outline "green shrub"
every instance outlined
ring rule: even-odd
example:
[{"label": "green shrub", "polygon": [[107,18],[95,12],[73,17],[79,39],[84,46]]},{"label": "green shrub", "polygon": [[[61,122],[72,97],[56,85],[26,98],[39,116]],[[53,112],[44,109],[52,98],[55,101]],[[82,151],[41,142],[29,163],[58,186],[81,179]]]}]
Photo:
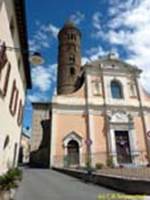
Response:
[{"label": "green shrub", "polygon": [[15,180],[22,180],[22,171],[18,168],[13,168],[9,170],[8,170],[7,174],[11,175],[10,176],[14,177]]},{"label": "green shrub", "polygon": [[16,182],[15,181],[14,176],[13,176],[10,174],[6,174],[2,176],[1,175],[1,179],[0,188],[3,190],[10,190],[12,188],[16,188],[17,186]]},{"label": "green shrub", "polygon": [[113,160],[111,155],[107,160],[107,166],[111,168],[113,168]]},{"label": "green shrub", "polygon": [[89,159],[86,163],[86,167],[87,169],[91,168],[91,163]]},{"label": "green shrub", "polygon": [[104,166],[104,164],[102,163],[96,163],[95,168],[98,169],[102,169]]},{"label": "green shrub", "polygon": [[11,169],[7,171],[7,173],[1,176],[0,177],[0,189],[3,190],[10,190],[11,188],[15,188],[19,185],[17,185],[17,181],[22,179],[22,171],[20,169],[16,168],[12,169]]},{"label": "green shrub", "polygon": [[67,155],[65,156],[64,157],[64,167],[69,167],[70,165],[70,160],[68,155]]}]

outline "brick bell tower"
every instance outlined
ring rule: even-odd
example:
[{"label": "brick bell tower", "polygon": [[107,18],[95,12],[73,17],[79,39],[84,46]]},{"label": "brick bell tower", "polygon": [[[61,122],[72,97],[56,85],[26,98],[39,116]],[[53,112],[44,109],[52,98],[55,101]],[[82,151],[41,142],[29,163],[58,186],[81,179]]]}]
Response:
[{"label": "brick bell tower", "polygon": [[71,93],[75,91],[75,83],[79,74],[81,65],[80,45],[80,41],[81,35],[80,31],[75,25],[73,22],[67,22],[64,26],[60,31],[58,35],[59,42],[58,59],[58,74],[57,89],[57,93],[60,94],[67,94]]}]

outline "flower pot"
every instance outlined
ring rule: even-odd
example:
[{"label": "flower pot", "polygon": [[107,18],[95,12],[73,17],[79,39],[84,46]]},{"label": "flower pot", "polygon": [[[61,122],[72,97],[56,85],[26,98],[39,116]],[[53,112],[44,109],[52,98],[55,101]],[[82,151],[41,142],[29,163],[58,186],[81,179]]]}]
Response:
[{"label": "flower pot", "polygon": [[17,189],[13,188],[11,189],[10,190],[10,200],[13,200],[15,196],[16,190]]},{"label": "flower pot", "polygon": [[4,191],[1,191],[0,194],[0,200],[10,200],[10,191],[8,190]]}]

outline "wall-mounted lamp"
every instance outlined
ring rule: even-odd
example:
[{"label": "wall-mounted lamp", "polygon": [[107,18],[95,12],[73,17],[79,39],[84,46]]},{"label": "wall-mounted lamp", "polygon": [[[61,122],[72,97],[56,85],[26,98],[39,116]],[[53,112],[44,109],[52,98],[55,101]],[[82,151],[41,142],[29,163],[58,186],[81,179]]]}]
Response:
[{"label": "wall-mounted lamp", "polygon": [[31,64],[36,65],[40,65],[44,63],[44,59],[43,58],[39,52],[35,52],[30,56],[29,60]]},{"label": "wall-mounted lamp", "polygon": [[5,51],[6,50],[10,50],[10,51],[12,50],[22,52],[24,54],[29,54],[29,60],[32,65],[40,65],[44,63],[44,60],[42,56],[39,52],[35,52],[30,50],[22,49],[17,47],[13,47],[7,46],[6,47],[5,42],[0,41],[0,54],[1,54],[3,55]]}]

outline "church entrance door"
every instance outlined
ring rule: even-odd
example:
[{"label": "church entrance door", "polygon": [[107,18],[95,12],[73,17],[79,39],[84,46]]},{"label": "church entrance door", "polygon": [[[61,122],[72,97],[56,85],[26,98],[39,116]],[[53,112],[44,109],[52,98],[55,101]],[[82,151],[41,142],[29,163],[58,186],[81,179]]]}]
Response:
[{"label": "church entrance door", "polygon": [[73,166],[74,165],[78,165],[79,163],[79,147],[78,143],[74,140],[71,140],[68,144],[67,148],[68,152],[68,157],[69,165]]},{"label": "church entrance door", "polygon": [[131,153],[130,149],[129,138],[128,131],[115,131],[116,145],[117,157],[118,163],[130,163],[132,162],[131,157]]}]

